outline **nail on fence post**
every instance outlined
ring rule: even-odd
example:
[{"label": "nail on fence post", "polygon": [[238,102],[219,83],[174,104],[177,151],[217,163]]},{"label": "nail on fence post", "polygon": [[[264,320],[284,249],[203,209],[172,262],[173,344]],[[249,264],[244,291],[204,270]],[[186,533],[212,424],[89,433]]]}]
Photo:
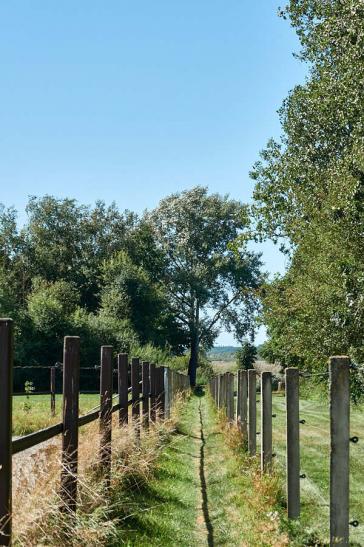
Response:
[{"label": "nail on fence post", "polygon": [[132,358],[131,369],[131,385],[132,407],[132,419],[135,426],[135,431],[138,439],[140,436],[140,362],[139,358]]},{"label": "nail on fence post", "polygon": [[50,385],[51,405],[51,416],[55,417],[56,411],[56,399],[55,401],[56,393],[56,381],[55,377],[56,373],[56,369],[53,365],[50,369]]},{"label": "nail on fence post", "polygon": [[75,512],[77,505],[77,480],[78,458],[78,428],[79,406],[79,388],[80,366],[80,337],[66,336],[64,340],[63,363],[63,421],[62,454],[61,491],[61,497],[63,502],[62,511],[69,512]]},{"label": "nail on fence post", "polygon": [[265,472],[270,470],[272,465],[272,377],[271,372],[263,372],[261,376],[261,406],[262,426],[261,437],[262,435],[261,448],[261,471]]},{"label": "nail on fence post", "polygon": [[143,360],[142,365],[142,385],[143,405],[142,409],[143,417],[143,425],[148,428],[149,425],[149,407],[150,387],[149,366],[149,362],[144,362]]},{"label": "nail on fence post", "polygon": [[248,435],[248,444],[249,454],[252,456],[256,454],[256,372],[253,368],[248,371],[248,396],[249,400],[248,402],[249,412]]},{"label": "nail on fence post", "polygon": [[350,392],[349,381],[350,359],[346,356],[335,356],[330,358],[329,364],[330,386],[330,430],[331,436],[330,465],[330,545],[343,546],[349,545],[349,455],[350,433]]},{"label": "nail on fence post", "polygon": [[150,363],[150,395],[151,393],[150,402],[150,420],[153,422],[157,421],[156,420],[156,368],[154,363]]},{"label": "nail on fence post", "polygon": [[10,319],[0,319],[0,423],[0,545],[8,546],[11,544],[12,524],[11,518],[12,510],[12,402],[12,390],[13,384],[12,380],[13,358],[13,321]]},{"label": "nail on fence post", "polygon": [[113,350],[112,346],[102,346],[101,351],[100,391],[100,462],[104,471],[105,479],[105,483],[107,487],[110,485],[111,475],[111,453],[112,431],[112,404],[113,382],[113,361],[112,354]]},{"label": "nail on fence post", "polygon": [[286,403],[286,455],[287,461],[286,465],[287,487],[287,508],[288,518],[292,519],[299,518],[300,514],[300,457],[299,434],[299,369],[291,367],[285,369]]},{"label": "nail on fence post", "polygon": [[129,382],[128,373],[128,354],[124,353],[122,354],[118,354],[117,358],[118,368],[118,391],[120,408],[119,411],[119,425],[128,424],[128,387]]}]

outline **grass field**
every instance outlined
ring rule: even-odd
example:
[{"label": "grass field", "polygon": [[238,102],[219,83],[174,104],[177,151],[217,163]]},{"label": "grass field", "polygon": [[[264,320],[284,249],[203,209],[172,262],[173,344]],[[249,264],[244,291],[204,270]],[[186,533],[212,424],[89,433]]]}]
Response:
[{"label": "grass field", "polygon": [[[62,395],[56,395],[56,413],[55,417],[51,417],[50,402],[50,395],[30,395],[28,399],[25,395],[13,396],[13,434],[18,436],[25,435],[51,425],[60,421],[61,419]],[[80,414],[83,414],[92,408],[96,407],[99,403],[99,394],[80,394]]]},{"label": "grass field", "polygon": [[[304,529],[304,538],[317,537],[322,543],[326,544],[329,531],[329,443],[330,437],[328,403],[306,399],[300,401],[300,419],[305,419],[306,423],[300,426],[301,464],[301,473],[307,476],[301,480],[301,501],[302,505],[301,524],[300,528]],[[350,520],[357,519],[360,524],[358,528],[350,527],[350,535],[351,545],[364,545],[364,406],[357,407],[353,405],[351,412],[351,435],[359,436],[359,443],[350,445]],[[276,454],[275,464],[285,478],[285,453],[286,447],[285,436],[286,432],[285,423],[286,418],[284,395],[275,394],[273,398],[273,413],[277,415],[273,420],[273,450]],[[291,545],[302,545],[302,536],[297,536],[301,538]],[[258,435],[258,449],[260,436]]]}]

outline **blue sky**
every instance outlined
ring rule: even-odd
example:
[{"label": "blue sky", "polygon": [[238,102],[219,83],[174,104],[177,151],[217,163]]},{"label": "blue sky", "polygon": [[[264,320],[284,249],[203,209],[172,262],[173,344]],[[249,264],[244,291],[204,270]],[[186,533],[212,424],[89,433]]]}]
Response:
[{"label": "blue sky", "polygon": [[[135,1],[63,0],[14,0],[0,3],[0,202],[17,207],[22,221],[28,195],[54,194],[59,197],[71,196],[86,204],[99,199],[116,202],[119,207],[139,211],[154,207],[166,194],[200,184],[243,201],[250,201],[252,189],[249,170],[269,137],[279,135],[280,129],[277,111],[283,99],[294,85],[304,80],[305,68],[291,54],[299,49],[297,38],[287,22],[277,17],[278,0],[260,0],[252,2],[232,0]],[[284,260],[270,243],[262,246],[266,267],[270,272],[283,271]],[[219,343],[232,343],[232,336],[223,333]]]}]

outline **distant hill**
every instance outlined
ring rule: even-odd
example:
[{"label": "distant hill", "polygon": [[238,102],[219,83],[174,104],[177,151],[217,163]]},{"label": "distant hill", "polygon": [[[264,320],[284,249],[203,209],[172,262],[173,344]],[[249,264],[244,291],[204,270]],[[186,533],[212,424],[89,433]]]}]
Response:
[{"label": "distant hill", "polygon": [[214,346],[207,354],[208,358],[212,360],[213,361],[234,361],[235,359],[235,355],[236,351],[240,348],[233,346]]}]

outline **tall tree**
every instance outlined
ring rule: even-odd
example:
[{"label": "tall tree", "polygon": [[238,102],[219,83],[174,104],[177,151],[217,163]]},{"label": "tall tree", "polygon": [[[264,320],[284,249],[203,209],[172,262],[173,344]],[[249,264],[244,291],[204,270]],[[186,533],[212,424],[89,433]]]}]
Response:
[{"label": "tall tree", "polygon": [[247,208],[239,202],[217,194],[209,195],[206,188],[197,187],[163,199],[155,210],[145,215],[145,219],[153,229],[157,244],[166,257],[162,279],[164,287],[167,292],[170,305],[181,329],[185,330],[190,349],[189,373],[191,385],[195,386],[200,344],[207,348],[211,346],[222,326],[229,331],[234,330],[237,337],[241,339],[253,328],[253,317],[257,306],[256,291],[261,279],[259,257],[246,249],[246,244],[232,245],[247,227],[249,222]]},{"label": "tall tree", "polygon": [[291,0],[281,15],[289,18],[299,37],[302,47],[299,57],[309,65],[309,76],[305,84],[295,87],[284,102],[280,111],[283,133],[282,140],[269,142],[252,174],[256,181],[254,209],[258,236],[280,240],[292,259],[287,274],[266,287],[263,295],[264,319],[272,339],[270,346],[285,362],[298,363],[307,367],[323,365],[331,352],[349,353],[360,361],[364,361],[364,344],[362,338],[364,323],[364,264],[362,251],[364,227],[364,156],[363,152],[364,130],[364,16],[363,3],[359,0]]}]

